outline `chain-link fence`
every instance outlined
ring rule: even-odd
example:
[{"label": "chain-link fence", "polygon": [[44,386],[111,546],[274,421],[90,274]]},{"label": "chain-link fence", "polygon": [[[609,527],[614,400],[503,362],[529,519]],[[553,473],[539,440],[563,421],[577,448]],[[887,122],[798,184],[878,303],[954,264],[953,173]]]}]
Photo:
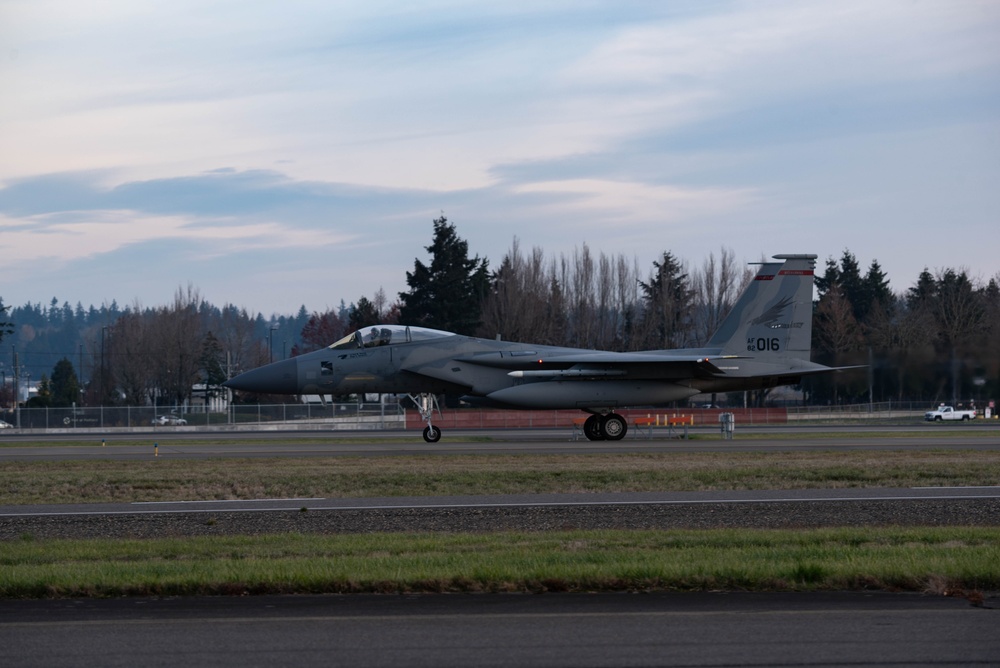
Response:
[{"label": "chain-link fence", "polygon": [[165,429],[188,427],[226,427],[269,424],[293,426],[317,425],[327,428],[403,429],[406,414],[398,404],[368,403],[325,404],[231,405],[227,412],[182,412],[168,408],[144,407],[31,408],[21,408],[0,413],[0,418],[14,427],[27,430],[140,428]]},{"label": "chain-link fence", "polygon": [[[406,428],[407,413],[399,403],[363,403],[232,405],[224,412],[187,412],[165,407],[22,408],[18,411],[0,411],[0,419],[23,430],[121,429],[163,430],[264,428],[269,429],[362,429],[381,430]],[[834,420],[921,420],[928,402],[885,402],[872,404],[768,408],[678,409],[626,409],[618,412],[628,417],[658,415],[690,415],[694,425],[717,424],[720,411],[733,412],[741,425]],[[442,428],[540,428],[571,427],[581,413],[577,411],[518,411],[465,408],[436,411],[432,420]],[[423,422],[417,411],[409,410],[410,428],[418,428]]]}]

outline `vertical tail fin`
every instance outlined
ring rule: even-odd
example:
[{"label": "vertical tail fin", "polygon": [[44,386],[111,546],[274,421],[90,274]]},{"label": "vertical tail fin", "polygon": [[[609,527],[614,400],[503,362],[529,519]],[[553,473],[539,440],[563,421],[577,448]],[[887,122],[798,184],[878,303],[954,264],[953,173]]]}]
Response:
[{"label": "vertical tail fin", "polygon": [[709,343],[709,347],[721,347],[723,354],[737,356],[809,359],[811,345],[813,280],[816,255],[805,255],[782,254],[773,257],[783,262],[762,264],[755,278],[746,288],[731,311]]},{"label": "vertical tail fin", "polygon": [[757,273],[744,289],[723,321],[706,346],[713,348],[724,348],[732,341],[742,336],[741,329],[746,317],[747,309],[752,307],[760,300],[761,293],[769,291],[777,274],[783,263],[779,262],[772,262],[768,263],[761,263]]}]

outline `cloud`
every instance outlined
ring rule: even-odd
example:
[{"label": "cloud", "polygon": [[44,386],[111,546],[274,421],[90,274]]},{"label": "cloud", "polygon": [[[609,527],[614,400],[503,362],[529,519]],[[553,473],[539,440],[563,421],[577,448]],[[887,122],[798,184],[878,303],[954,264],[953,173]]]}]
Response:
[{"label": "cloud", "polygon": [[188,176],[121,181],[121,175],[109,170],[57,173],[9,180],[0,190],[0,211],[12,215],[32,215],[71,211],[128,209],[147,213],[226,217],[274,215],[279,212],[318,210],[355,206],[358,201],[368,203],[384,192],[380,188],[297,180],[275,170],[242,170],[222,168]]},{"label": "cloud", "polygon": [[699,216],[732,213],[745,208],[755,200],[753,189],[683,188],[675,186],[659,185],[591,179],[569,179],[560,181],[538,182],[512,187],[513,193],[539,193],[556,195],[558,199],[550,202],[549,207],[587,210],[592,219],[596,214],[605,219],[611,219],[620,225],[643,223],[657,219],[666,222],[679,222]]},{"label": "cloud", "polygon": [[331,247],[351,242],[356,236],[320,230],[300,229],[275,222],[238,223],[180,216],[155,216],[127,210],[94,210],[32,216],[15,220],[0,217],[0,254],[12,259],[8,264],[22,266],[45,261],[51,269],[53,263],[64,263],[85,259],[93,259],[138,245],[159,242],[183,242],[186,255],[209,258],[252,250],[267,249],[277,251],[299,248]]},{"label": "cloud", "polygon": [[[40,261],[63,263],[95,258],[145,244],[172,241],[171,251],[187,258],[208,258],[265,249],[277,252],[298,249],[334,248],[355,242],[360,235],[344,212],[372,199],[361,189],[336,185],[294,181],[276,172],[223,169],[200,175],[110,184],[110,172],[62,173],[14,180],[0,190],[0,252],[20,266]],[[156,252],[153,246],[143,252]]]}]

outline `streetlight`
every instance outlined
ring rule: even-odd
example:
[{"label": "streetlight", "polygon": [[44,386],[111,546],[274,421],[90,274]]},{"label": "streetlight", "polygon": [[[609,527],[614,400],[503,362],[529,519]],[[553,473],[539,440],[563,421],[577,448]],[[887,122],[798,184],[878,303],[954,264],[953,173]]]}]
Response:
[{"label": "streetlight", "polygon": [[268,333],[269,360],[269,363],[273,361],[273,343],[272,345],[273,333],[274,331],[280,328],[280,326],[276,324],[270,326]]},{"label": "streetlight", "polygon": [[975,400],[976,404],[976,409],[979,410],[979,406],[981,403],[981,399],[982,389],[985,385],[987,381],[985,377],[978,376],[973,379],[973,384],[976,388],[976,393]]}]

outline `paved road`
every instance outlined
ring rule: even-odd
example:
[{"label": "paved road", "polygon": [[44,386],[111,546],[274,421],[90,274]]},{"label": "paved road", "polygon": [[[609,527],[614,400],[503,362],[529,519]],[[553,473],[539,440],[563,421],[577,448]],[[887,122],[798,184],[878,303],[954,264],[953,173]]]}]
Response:
[{"label": "paved road", "polygon": [[91,459],[144,459],[154,456],[194,459],[220,457],[283,457],[495,453],[571,454],[576,453],[780,451],[839,450],[964,450],[1000,450],[1000,423],[982,426],[921,424],[915,427],[819,427],[813,426],[747,427],[732,441],[722,440],[715,429],[704,428],[691,431],[698,440],[667,439],[662,430],[649,439],[631,436],[618,442],[575,440],[569,429],[501,430],[451,430],[437,444],[426,444],[416,432],[387,431],[355,432],[204,432],[171,430],[147,434],[93,434],[3,435],[0,439],[0,461]]},{"label": "paved road", "polygon": [[1000,599],[988,598],[977,606],[964,599],[898,594],[759,594],[678,593],[672,594],[368,596],[147,599],[0,602],[0,663],[23,668],[73,666],[293,666],[412,667],[484,666],[488,667],[749,666],[995,666],[1000,652]]},{"label": "paved road", "polygon": [[307,498],[203,501],[70,504],[0,505],[0,517],[107,515],[131,514],[142,515],[189,513],[209,514],[246,512],[255,513],[282,512],[370,510],[374,511],[435,509],[472,510],[557,506],[562,507],[612,507],[639,506],[761,504],[801,504],[929,501],[1000,500],[1000,486],[970,487],[799,489],[795,490],[735,490],[688,492],[665,492],[487,495],[479,496],[352,498]]}]

